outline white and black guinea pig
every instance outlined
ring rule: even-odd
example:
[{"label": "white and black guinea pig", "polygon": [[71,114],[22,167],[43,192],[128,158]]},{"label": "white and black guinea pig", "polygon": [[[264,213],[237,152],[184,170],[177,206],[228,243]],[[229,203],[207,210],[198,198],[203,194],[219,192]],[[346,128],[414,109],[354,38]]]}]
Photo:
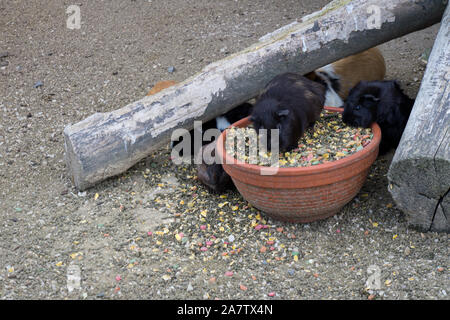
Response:
[{"label": "white and black guinea pig", "polygon": [[[205,152],[215,157],[215,152],[214,148],[217,141],[204,143],[203,141],[203,146],[197,154],[201,161],[197,166],[197,179],[206,186],[210,191],[219,193],[234,187],[231,177],[225,172],[221,164],[214,163],[212,164],[206,164],[202,156]],[[250,115],[253,105],[249,103],[244,103],[218,117],[206,123],[202,127],[203,131],[212,128],[216,128],[222,131],[224,130],[232,124]],[[194,136],[193,129],[190,134]],[[192,152],[194,152],[193,147],[193,140],[192,143]]]},{"label": "white and black guinea pig", "polygon": [[[223,131],[232,124],[250,115],[253,106],[249,103],[243,103],[230,110],[224,114],[202,124],[202,129],[201,136],[203,137],[204,132],[209,129],[218,129],[222,132]],[[196,150],[194,150],[194,128],[189,133],[191,141],[191,155],[195,154]],[[183,137],[178,141],[171,141],[171,148],[175,147],[179,143],[185,138]],[[211,142],[212,141],[202,141],[202,146]],[[180,156],[183,156],[181,149]]]},{"label": "white and black guinea pig", "polygon": [[261,134],[260,129],[267,129],[267,145],[270,149],[270,129],[279,129],[279,147],[280,151],[288,151],[297,147],[299,138],[302,136],[307,128],[312,126],[319,118],[325,102],[325,86],[317,82],[312,81],[301,75],[293,73],[285,73],[277,76],[268,83],[254,105],[250,120],[252,121],[256,131]]},{"label": "white and black guinea pig", "polygon": [[386,72],[385,62],[382,53],[378,48],[375,47],[357,54],[352,55],[334,62],[305,75],[309,79],[322,83],[327,87],[325,106],[338,107],[343,107],[344,101],[347,97],[351,88],[352,88],[360,81],[368,81],[383,80]]},{"label": "white and black guinea pig", "polygon": [[396,148],[400,140],[407,123],[407,122],[415,100],[409,98],[402,90],[396,81],[362,81],[353,88],[350,92],[344,107],[343,118],[344,123],[352,126],[361,127],[369,127],[372,122],[376,122],[380,127],[382,134],[382,138],[379,148],[379,153],[384,154],[392,148]]},{"label": "white and black guinea pig", "polygon": [[[206,130],[215,128],[220,130],[221,132],[233,123],[250,115],[252,108],[252,104],[248,103],[244,103],[230,110],[224,114],[202,124],[202,131],[200,136],[203,137],[203,134]],[[156,83],[148,93],[147,96],[153,95],[167,88],[177,84],[177,82],[170,80],[164,80]],[[191,139],[191,156],[194,156],[194,130],[190,130],[188,139]],[[172,141],[170,146],[173,148],[182,141],[183,141],[184,137],[176,141]],[[208,141],[202,141],[202,146],[210,142]],[[179,156],[181,157],[184,155],[181,149]]]}]

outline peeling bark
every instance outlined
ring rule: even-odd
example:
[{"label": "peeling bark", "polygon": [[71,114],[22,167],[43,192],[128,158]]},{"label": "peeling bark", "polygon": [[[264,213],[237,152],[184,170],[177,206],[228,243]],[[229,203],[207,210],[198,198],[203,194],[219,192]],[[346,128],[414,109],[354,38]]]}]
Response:
[{"label": "peeling bark", "polygon": [[442,19],[441,26],[431,53],[421,86],[407,125],[390,167],[388,177],[390,184],[390,191],[399,208],[406,213],[410,225],[422,230],[450,232],[450,220],[447,215],[450,210],[450,136],[449,132],[450,118],[450,6],[448,6]]}]

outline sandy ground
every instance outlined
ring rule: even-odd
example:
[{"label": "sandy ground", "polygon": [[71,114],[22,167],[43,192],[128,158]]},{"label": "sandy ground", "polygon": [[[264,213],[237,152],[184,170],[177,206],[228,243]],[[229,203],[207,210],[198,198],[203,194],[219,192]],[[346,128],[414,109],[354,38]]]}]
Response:
[{"label": "sandy ground", "polygon": [[[168,148],[158,151],[121,176],[110,179],[83,193],[74,189],[66,173],[62,132],[66,125],[80,121],[93,113],[117,109],[144,96],[154,83],[164,79],[183,80],[209,63],[246,47],[263,35],[323,6],[327,1],[256,0],[232,1],[187,0],[159,1],[34,1],[0,2],[0,299],[369,299],[448,299],[449,285],[448,234],[422,233],[408,228],[405,217],[396,207],[387,189],[386,175],[392,155],[377,160],[360,194],[335,217],[307,225],[293,225],[270,220],[251,207],[235,192],[212,196],[196,181],[194,166],[177,167],[170,162]],[[421,55],[432,47],[438,25],[381,45],[387,64],[387,79],[397,79],[412,98],[417,94],[425,66],[420,60]],[[66,9],[71,3],[81,7],[81,29],[70,30],[66,26]]]}]

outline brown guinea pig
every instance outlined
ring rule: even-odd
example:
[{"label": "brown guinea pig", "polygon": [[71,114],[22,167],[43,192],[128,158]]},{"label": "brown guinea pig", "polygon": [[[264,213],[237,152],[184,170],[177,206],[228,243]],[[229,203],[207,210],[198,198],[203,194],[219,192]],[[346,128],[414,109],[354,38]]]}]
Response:
[{"label": "brown guinea pig", "polygon": [[350,90],[361,81],[368,81],[383,80],[386,72],[385,62],[382,53],[378,48],[374,47],[354,55],[349,56],[327,65],[305,75],[309,79],[322,83],[327,87],[325,106],[339,107],[343,107]]}]

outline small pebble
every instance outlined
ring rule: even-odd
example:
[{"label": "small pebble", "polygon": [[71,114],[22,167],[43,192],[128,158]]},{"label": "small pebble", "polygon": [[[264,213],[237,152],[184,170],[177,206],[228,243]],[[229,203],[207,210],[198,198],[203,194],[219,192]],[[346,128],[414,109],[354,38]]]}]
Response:
[{"label": "small pebble", "polygon": [[410,255],[411,251],[412,250],[408,247],[406,247],[404,253],[406,256]]},{"label": "small pebble", "polygon": [[41,81],[37,81],[34,85],[33,87],[36,88],[38,88],[44,85],[43,84]]}]

